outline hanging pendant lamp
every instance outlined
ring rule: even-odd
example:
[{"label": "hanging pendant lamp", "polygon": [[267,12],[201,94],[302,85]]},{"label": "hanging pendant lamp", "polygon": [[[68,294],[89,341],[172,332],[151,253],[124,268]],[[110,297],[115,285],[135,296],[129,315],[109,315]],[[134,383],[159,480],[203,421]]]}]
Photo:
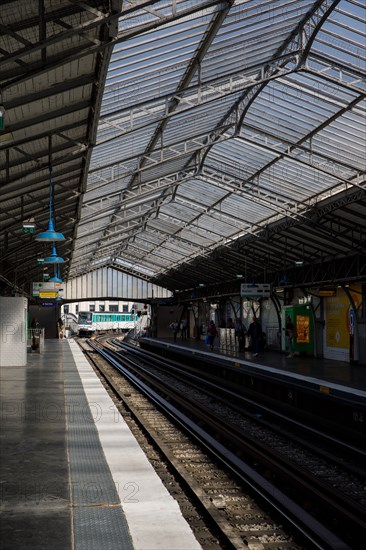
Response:
[{"label": "hanging pendant lamp", "polygon": [[50,219],[48,223],[48,230],[37,235],[35,238],[36,241],[61,241],[65,240],[65,238],[63,234],[55,231],[54,228],[53,221]]},{"label": "hanging pendant lamp", "polygon": [[50,205],[49,209],[50,211],[49,213],[48,230],[37,235],[36,234],[35,241],[44,241],[49,242],[62,241],[66,240],[63,234],[55,231],[54,227],[53,218],[52,190],[52,169],[49,165],[50,181],[50,199],[49,203]]},{"label": "hanging pendant lamp", "polygon": [[60,278],[56,275],[55,275],[49,279],[49,282],[61,283],[63,282],[61,278]]},{"label": "hanging pendant lamp", "polygon": [[63,263],[64,263],[64,259],[61,257],[57,256],[56,246],[55,245],[52,247],[52,251],[51,255],[44,258],[44,263],[58,264]]},{"label": "hanging pendant lamp", "polygon": [[54,270],[54,274],[49,280],[49,282],[61,283],[63,282],[61,278],[60,277],[59,268],[59,264],[56,264]]}]

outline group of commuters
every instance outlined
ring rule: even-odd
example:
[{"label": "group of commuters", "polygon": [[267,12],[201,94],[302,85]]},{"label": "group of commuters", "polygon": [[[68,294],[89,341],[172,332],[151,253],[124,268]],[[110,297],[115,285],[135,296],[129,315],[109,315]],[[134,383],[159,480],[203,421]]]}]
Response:
[{"label": "group of commuters", "polygon": [[[264,347],[265,339],[261,324],[258,318],[254,314],[252,321],[247,331],[241,320],[234,322],[231,317],[226,322],[223,318],[220,323],[220,328],[226,328],[235,329],[235,335],[238,339],[238,347],[239,351],[245,351],[246,336],[248,336],[250,343],[249,349],[252,351],[254,357],[258,357],[260,349]],[[288,353],[286,357],[290,358],[294,356],[293,343],[293,339],[295,334],[294,325],[290,316],[287,314],[285,331],[286,337],[286,346]],[[187,339],[187,323],[186,319],[182,319],[179,323],[177,319],[169,326],[173,330],[174,340],[176,343],[179,330],[183,341]],[[213,320],[211,320],[207,328],[206,343],[213,351],[215,339],[218,335],[218,331]]]}]

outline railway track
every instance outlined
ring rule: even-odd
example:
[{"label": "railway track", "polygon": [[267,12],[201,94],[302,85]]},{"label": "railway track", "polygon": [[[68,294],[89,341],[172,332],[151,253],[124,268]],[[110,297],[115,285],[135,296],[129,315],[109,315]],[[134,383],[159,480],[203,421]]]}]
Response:
[{"label": "railway track", "polygon": [[[269,428],[262,412],[253,413],[253,404],[246,405],[247,411],[243,415],[243,398],[194,376],[182,373],[180,368],[170,363],[167,374],[167,362],[148,354],[148,365],[142,365],[141,351],[126,348],[122,351],[100,349],[95,343],[94,352],[100,353],[128,378],[133,385],[146,393],[151,401],[200,443],[194,450],[185,450],[191,443],[184,443],[183,448],[173,440],[172,450],[167,453],[171,457],[176,451],[185,471],[190,470],[186,484],[199,488],[202,500],[226,541],[227,547],[242,548],[293,548],[298,547],[288,532],[296,533],[298,543],[306,548],[356,548],[355,542],[365,527],[365,504],[364,485],[357,485],[359,481],[356,476],[362,474],[361,456],[351,463],[351,473],[340,472],[339,456],[336,470],[329,468],[323,448],[323,463],[319,466],[319,452],[309,458],[309,443],[300,447],[299,435],[296,444],[284,442],[284,427]],[[220,479],[219,489],[212,489],[216,482],[205,477],[215,469],[203,465],[212,461],[213,456],[220,473],[213,476]],[[246,512],[248,492],[259,502],[262,509],[252,502],[249,507],[258,511],[248,519]],[[156,425],[150,414],[139,420],[144,424]],[[170,427],[168,440],[177,434],[176,427]],[[339,479],[350,476],[343,484],[343,490],[339,490]],[[221,478],[228,470],[230,482],[222,482]],[[326,476],[337,486],[331,489],[325,481]],[[199,481],[193,479],[201,471],[205,473]],[[211,459],[202,451],[202,446],[206,449]],[[339,529],[340,517],[345,527]],[[290,455],[297,455],[297,460],[293,460]],[[332,440],[333,451],[337,443]],[[309,468],[309,461],[313,461],[313,467]],[[203,461],[197,459],[204,453]],[[196,458],[187,461],[187,456]],[[327,514],[319,514],[326,509]],[[211,487],[207,492],[205,486]]]}]

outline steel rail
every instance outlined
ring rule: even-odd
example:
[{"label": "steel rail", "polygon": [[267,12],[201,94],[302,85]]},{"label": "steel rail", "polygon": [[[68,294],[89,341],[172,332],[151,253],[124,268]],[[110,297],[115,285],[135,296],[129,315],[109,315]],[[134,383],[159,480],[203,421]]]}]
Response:
[{"label": "steel rail", "polygon": [[[305,470],[301,470],[298,465],[280,455],[272,449],[269,457],[268,452],[268,447],[263,445],[256,439],[229,423],[225,427],[222,423],[222,417],[212,412],[207,413],[207,409],[198,404],[194,400],[190,401],[187,396],[179,397],[174,390],[166,389],[166,382],[162,382],[158,377],[143,366],[130,363],[134,367],[144,371],[144,376],[163,391],[172,400],[182,409],[194,414],[199,421],[209,427],[211,432],[220,434],[221,439],[224,438],[229,446],[234,446],[243,454],[251,456],[255,460],[260,460],[261,464],[275,472],[286,482],[290,475],[292,481],[304,491],[307,497],[322,503],[328,509],[349,522],[353,529],[357,529],[361,534],[366,528],[366,510],[351,498],[344,494],[341,494],[319,479],[314,480],[314,476]],[[217,392],[223,392],[223,388],[217,385],[211,385]],[[232,408],[232,391],[226,400]],[[194,385],[200,391],[204,382],[200,379],[200,385]],[[212,397],[219,399],[218,395],[211,393]],[[169,362],[169,375],[171,372],[171,362]],[[159,359],[158,363],[163,364]],[[173,377],[177,377],[176,372]],[[148,361],[151,362],[151,356]]]},{"label": "steel rail", "polygon": [[[233,473],[248,488],[264,503],[274,511],[304,539],[316,548],[343,549],[350,548],[347,543],[326,527],[270,482],[242,460],[232,451],[219,442],[204,429],[165,398],[160,395],[137,376],[129,371],[127,367],[120,363],[129,361],[120,354],[102,349],[94,343],[88,342],[92,348],[96,351],[125,376],[135,386],[146,395],[178,425],[192,436]],[[173,392],[160,383],[160,390],[173,397]],[[199,423],[202,419],[203,409],[196,409],[196,413]],[[180,406],[184,404],[187,410],[187,399],[181,399]],[[214,427],[222,431],[222,421]],[[190,404],[188,413],[193,413],[193,408]],[[178,400],[175,394],[173,399]]]},{"label": "steel rail", "polygon": [[[236,400],[239,404],[255,408],[256,412],[262,414],[269,415],[279,422],[284,422],[292,428],[303,431],[310,437],[315,437],[339,448],[347,454],[351,455],[366,464],[366,450],[360,446],[353,445],[346,441],[338,439],[333,435],[295,419],[264,404],[232,389],[232,384],[226,380],[218,380],[218,376],[209,374],[206,370],[204,377],[197,374],[197,370],[193,370],[191,366],[169,359],[169,372],[174,371],[174,376],[183,378],[181,373],[183,369],[186,382],[187,376],[202,388],[202,384],[209,388],[215,393],[215,397],[218,397],[217,391],[228,399]],[[140,358],[145,361],[147,356],[155,366],[164,368],[167,364],[167,359],[163,360],[158,356],[152,352],[134,347],[128,344],[124,344],[120,340],[112,339],[112,341],[118,348],[123,349],[129,354]],[[361,438],[357,443],[364,442]],[[366,476],[366,470],[362,471]],[[362,434],[358,435],[362,438]]]}]

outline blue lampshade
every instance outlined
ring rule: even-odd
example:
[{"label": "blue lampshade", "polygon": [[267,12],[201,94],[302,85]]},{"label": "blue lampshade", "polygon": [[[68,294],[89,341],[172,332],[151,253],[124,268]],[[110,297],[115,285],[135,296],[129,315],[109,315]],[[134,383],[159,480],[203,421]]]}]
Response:
[{"label": "blue lampshade", "polygon": [[54,274],[49,280],[49,282],[61,283],[63,282],[61,278],[60,279],[59,266],[57,263],[54,268]]},{"label": "blue lampshade", "polygon": [[58,256],[57,255],[56,248],[57,247],[53,246],[51,255],[47,257],[44,258],[44,263],[46,263],[59,264],[64,262],[64,259]]},{"label": "blue lampshade", "polygon": [[48,223],[48,230],[37,235],[35,238],[36,241],[61,241],[65,240],[65,238],[63,234],[55,231],[53,223],[54,222],[50,219]]},{"label": "blue lampshade", "polygon": [[49,282],[62,283],[62,279],[60,278],[55,274],[54,276],[49,279]]}]

